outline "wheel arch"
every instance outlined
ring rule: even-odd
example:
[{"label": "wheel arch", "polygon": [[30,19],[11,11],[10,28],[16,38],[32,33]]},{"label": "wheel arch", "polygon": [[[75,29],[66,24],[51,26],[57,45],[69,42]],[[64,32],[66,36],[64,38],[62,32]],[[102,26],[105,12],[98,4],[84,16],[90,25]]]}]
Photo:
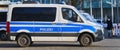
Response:
[{"label": "wheel arch", "polygon": [[79,38],[84,34],[89,34],[92,38],[94,43],[95,38],[94,34],[90,32],[86,31],[81,33],[78,35],[77,41],[79,41]]},{"label": "wheel arch", "polygon": [[0,28],[0,32],[5,31],[6,33],[6,28]]},{"label": "wheel arch", "polygon": [[32,40],[30,35],[26,32],[21,32],[17,34],[15,40],[17,40],[20,35],[25,34],[26,35]]}]

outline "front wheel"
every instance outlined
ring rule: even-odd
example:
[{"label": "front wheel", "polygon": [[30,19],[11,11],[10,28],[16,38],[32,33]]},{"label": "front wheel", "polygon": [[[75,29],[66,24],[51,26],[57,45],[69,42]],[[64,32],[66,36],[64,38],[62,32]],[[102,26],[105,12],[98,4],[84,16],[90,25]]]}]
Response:
[{"label": "front wheel", "polygon": [[91,35],[87,34],[83,34],[83,36],[82,34],[80,38],[79,36],[79,42],[81,46],[88,46],[92,44],[93,40]]},{"label": "front wheel", "polygon": [[17,44],[22,47],[29,47],[27,46],[31,45],[31,41],[30,37],[25,34],[23,34],[19,35],[19,37],[17,39]]}]

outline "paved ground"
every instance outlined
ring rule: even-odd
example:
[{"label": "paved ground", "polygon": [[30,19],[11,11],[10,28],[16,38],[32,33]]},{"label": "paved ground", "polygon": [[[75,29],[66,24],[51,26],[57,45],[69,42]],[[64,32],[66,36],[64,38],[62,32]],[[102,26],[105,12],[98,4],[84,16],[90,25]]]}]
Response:
[{"label": "paved ground", "polygon": [[87,47],[83,47],[79,46],[79,44],[78,43],[70,42],[69,43],[63,42],[36,42],[32,45],[29,47],[18,47],[16,43],[16,42],[5,41],[1,41],[0,44],[0,50],[120,50],[120,39],[106,39],[100,42],[93,43],[91,46]]}]

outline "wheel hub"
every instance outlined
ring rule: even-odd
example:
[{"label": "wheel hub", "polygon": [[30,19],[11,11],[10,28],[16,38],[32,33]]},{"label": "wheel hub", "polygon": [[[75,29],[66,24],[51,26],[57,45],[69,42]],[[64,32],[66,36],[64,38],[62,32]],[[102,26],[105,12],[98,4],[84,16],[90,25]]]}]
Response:
[{"label": "wheel hub", "polygon": [[84,45],[85,44],[88,44],[90,41],[89,37],[85,37],[83,40]]},{"label": "wheel hub", "polygon": [[27,39],[26,38],[22,38],[21,41],[22,44],[26,44],[27,43]]}]

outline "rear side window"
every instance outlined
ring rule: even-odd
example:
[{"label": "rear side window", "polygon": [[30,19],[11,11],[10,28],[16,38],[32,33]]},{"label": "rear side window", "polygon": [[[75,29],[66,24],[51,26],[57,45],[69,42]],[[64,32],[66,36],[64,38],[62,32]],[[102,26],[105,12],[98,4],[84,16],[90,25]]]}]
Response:
[{"label": "rear side window", "polygon": [[17,7],[13,9],[12,16],[12,21],[55,21],[56,13],[56,8],[54,7],[49,8],[47,7],[41,7],[43,8],[37,7]]},{"label": "rear side window", "polygon": [[6,22],[7,12],[0,12],[0,22]]}]

